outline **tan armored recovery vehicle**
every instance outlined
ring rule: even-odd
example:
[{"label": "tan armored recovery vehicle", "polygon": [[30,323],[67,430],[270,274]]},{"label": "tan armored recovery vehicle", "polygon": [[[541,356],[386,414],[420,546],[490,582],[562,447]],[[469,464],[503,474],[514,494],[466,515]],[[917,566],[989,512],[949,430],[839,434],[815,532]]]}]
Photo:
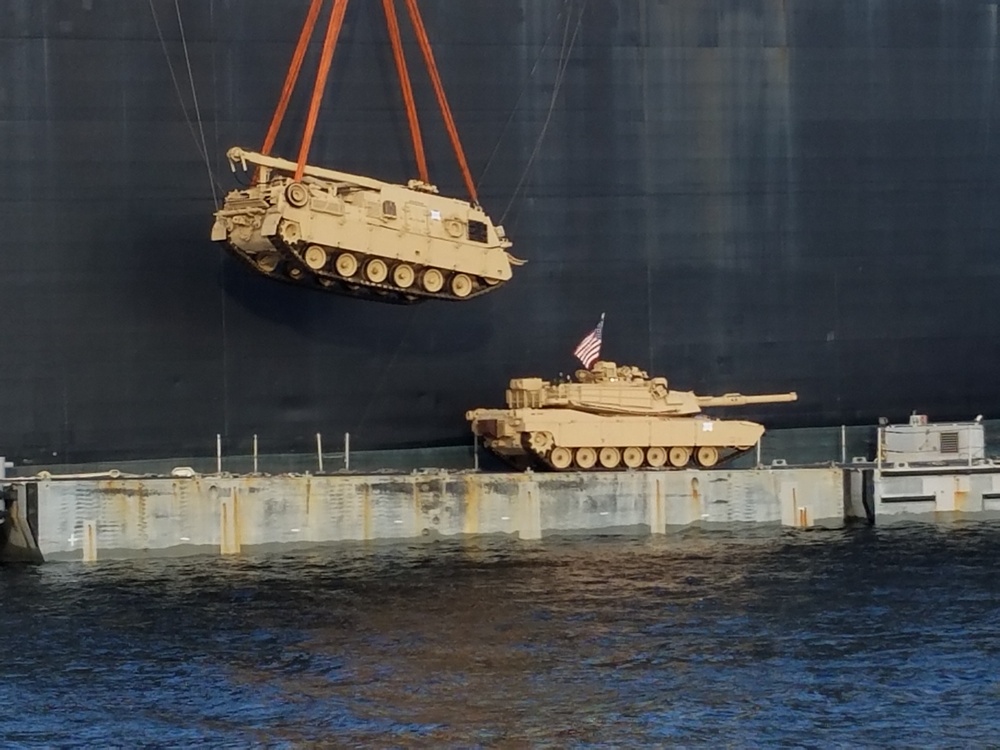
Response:
[{"label": "tan armored recovery vehicle", "polygon": [[262,274],[282,280],[358,296],[390,296],[403,303],[428,298],[459,300],[482,294],[511,279],[511,265],[522,263],[506,251],[511,245],[500,226],[495,226],[481,209],[464,200],[437,195],[436,187],[412,180],[405,186],[308,165],[300,182],[293,179],[297,163],[233,147],[227,154],[233,166],[260,168],[257,183],[247,188],[230,192],[216,215],[211,238]]},{"label": "tan armored recovery vehicle", "polygon": [[333,0],[299,150],[297,162],[270,156],[297,81],[324,0],[311,1],[261,153],[235,147],[226,152],[232,167],[253,165],[251,186],[230,192],[216,214],[211,237],[260,274],[295,284],[388,302],[413,302],[423,299],[463,300],[478,296],[511,279],[513,266],[524,263],[507,252],[511,242],[480,208],[476,190],[416,0],[405,4],[470,200],[441,196],[430,180],[418,114],[403,47],[394,0],[382,2],[410,130],[419,178],[402,185],[310,165],[308,157],[333,53],[344,22],[348,0]]},{"label": "tan armored recovery vehicle", "polygon": [[670,390],[664,377],[651,378],[639,368],[598,360],[590,370],[578,370],[572,382],[547,382],[540,378],[513,378],[506,393],[508,409],[479,409],[466,412],[474,433],[482,438],[488,449],[516,466],[540,465],[554,470],[634,468],[683,468],[692,463],[708,469],[753,447],[765,431],[763,426],[755,422],[713,419],[701,413],[703,407],[729,406],[796,401],[796,392],[748,396],[732,393],[721,396],[698,396],[692,392]]}]

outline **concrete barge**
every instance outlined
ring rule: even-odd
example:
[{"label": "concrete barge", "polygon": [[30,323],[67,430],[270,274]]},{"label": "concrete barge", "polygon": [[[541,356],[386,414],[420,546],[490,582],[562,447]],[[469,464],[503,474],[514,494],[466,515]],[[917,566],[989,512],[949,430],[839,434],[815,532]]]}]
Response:
[{"label": "concrete barge", "polygon": [[910,424],[878,432],[880,451],[875,463],[864,459],[810,466],[789,466],[780,460],[750,468],[584,472],[502,472],[438,469],[403,472],[353,472],[260,474],[204,473],[181,467],[167,474],[128,475],[118,471],[5,478],[0,473],[0,561],[85,560],[212,553],[233,554],[258,550],[303,548],[336,543],[408,542],[446,537],[508,536],[528,541],[569,534],[664,534],[687,526],[734,527],[768,524],[795,528],[836,527],[858,521],[881,524],[914,520],[947,520],[959,517],[1000,517],[1000,464],[986,458],[980,423],[930,425],[917,416]]},{"label": "concrete barge", "polygon": [[687,526],[732,527],[768,524],[797,528],[838,527],[857,521],[882,524],[908,520],[945,520],[958,514],[1000,518],[1000,466],[989,462],[970,467],[846,466],[596,473],[490,473],[470,471],[439,471],[392,474],[126,476],[114,472],[98,475],[6,479],[0,531],[0,561],[94,560],[210,553],[233,554],[258,550],[303,548],[341,542],[407,542],[437,538],[506,535],[528,541],[569,534],[662,534]]},{"label": "concrete barge", "polygon": [[833,467],[744,470],[634,471],[607,473],[490,473],[470,471],[438,471],[391,474],[128,476],[114,474],[8,479],[6,532],[1,538],[5,559],[86,560],[206,553],[233,554],[253,550],[305,547],[341,542],[407,541],[442,537],[504,535],[532,541],[553,535],[588,533],[655,534],[690,525],[777,524],[797,527],[840,526],[848,512],[843,471]]}]

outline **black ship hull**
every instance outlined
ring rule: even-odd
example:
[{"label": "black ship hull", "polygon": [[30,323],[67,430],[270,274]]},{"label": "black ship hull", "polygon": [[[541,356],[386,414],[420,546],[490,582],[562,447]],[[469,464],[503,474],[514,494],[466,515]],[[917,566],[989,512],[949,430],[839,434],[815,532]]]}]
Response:
[{"label": "black ship hull", "polygon": [[[304,450],[317,433],[351,433],[354,449],[454,443],[468,439],[466,409],[501,404],[508,378],[574,370],[573,348],[606,311],[605,356],[668,376],[675,386],[704,393],[798,391],[798,403],[741,410],[771,426],[867,423],[920,410],[942,419],[1000,412],[998,318],[991,310],[998,274],[997,5],[959,0],[733,0],[727,2],[423,0],[421,7],[485,210],[504,223],[516,254],[529,260],[506,286],[471,302],[395,306],[309,292],[256,276],[209,241],[215,198],[236,184],[223,159],[228,146],[260,147],[308,2],[181,0],[178,6],[162,0],[0,0],[0,221],[3,374],[0,378],[0,452],[24,460],[68,461],[210,453],[220,432],[229,451],[246,447],[255,432],[264,450]],[[415,176],[404,114],[378,3],[353,3],[336,54],[310,162],[394,181]],[[412,65],[434,179],[450,195],[463,190],[421,68]],[[306,106],[303,96],[294,102],[276,152],[294,157]]]}]

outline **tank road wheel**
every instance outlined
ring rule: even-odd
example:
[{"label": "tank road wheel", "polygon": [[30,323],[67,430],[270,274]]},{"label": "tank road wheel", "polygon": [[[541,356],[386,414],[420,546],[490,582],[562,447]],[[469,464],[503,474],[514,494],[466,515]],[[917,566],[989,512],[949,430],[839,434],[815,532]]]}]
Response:
[{"label": "tank road wheel", "polygon": [[684,447],[674,447],[669,449],[668,459],[672,467],[681,468],[687,465],[691,456],[691,449]]},{"label": "tank road wheel", "polygon": [[589,469],[593,468],[597,460],[597,453],[593,448],[587,447],[581,447],[576,450],[575,458],[577,466],[582,469]]},{"label": "tank road wheel", "polygon": [[373,283],[381,283],[385,281],[388,276],[388,268],[385,262],[379,258],[375,258],[370,260],[366,263],[364,271],[366,279]]},{"label": "tank road wheel", "polygon": [[667,451],[661,447],[649,447],[646,452],[646,459],[649,465],[654,468],[661,468],[667,463]]},{"label": "tank road wheel", "polygon": [[718,461],[719,457],[719,453],[717,448],[713,446],[702,446],[697,449],[696,457],[697,463],[704,468],[709,468],[715,465]]},{"label": "tank road wheel", "polygon": [[336,270],[340,276],[347,278],[352,276],[358,271],[358,262],[355,256],[350,253],[346,252],[340,254],[337,258],[335,264]]},{"label": "tank road wheel", "polygon": [[573,455],[569,448],[560,446],[553,449],[549,458],[551,465],[555,468],[561,470],[568,469],[572,462]]},{"label": "tank road wheel", "polygon": [[396,286],[403,289],[408,289],[414,284],[415,278],[415,273],[411,265],[400,263],[393,268],[392,277],[393,281]]},{"label": "tank road wheel", "polygon": [[617,448],[605,446],[606,447],[601,448],[598,456],[601,466],[608,469],[612,469],[618,466],[621,460],[621,453]]},{"label": "tank road wheel", "polygon": [[426,292],[433,293],[440,292],[444,285],[444,278],[442,272],[435,268],[429,268],[424,270],[421,276],[421,285]]},{"label": "tank road wheel", "polygon": [[320,270],[326,265],[327,259],[327,253],[323,248],[317,245],[310,245],[305,252],[304,257],[305,262],[308,267],[313,270]]},{"label": "tank road wheel", "polygon": [[309,196],[309,192],[307,187],[301,183],[297,182],[292,182],[286,187],[285,194],[286,199],[291,206],[302,208],[308,203]]},{"label": "tank road wheel", "polygon": [[459,298],[463,298],[467,297],[471,294],[473,287],[473,283],[469,276],[463,273],[457,273],[452,278],[450,284],[451,290],[454,295]]},{"label": "tank road wheel", "polygon": [[636,469],[642,465],[644,458],[643,452],[640,448],[634,447],[628,447],[623,452],[623,461],[626,467]]}]

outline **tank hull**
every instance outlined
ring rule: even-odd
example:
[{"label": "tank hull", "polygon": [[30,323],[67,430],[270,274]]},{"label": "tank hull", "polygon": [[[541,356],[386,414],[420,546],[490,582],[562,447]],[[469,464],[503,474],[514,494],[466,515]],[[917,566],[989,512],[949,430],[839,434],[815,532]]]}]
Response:
[{"label": "tank hull", "polygon": [[[420,0],[425,23],[483,205],[503,223],[527,264],[498,290],[461,304],[382,305],[275,283],[229,258],[210,240],[211,216],[236,183],[226,160],[227,147],[262,144],[309,1],[180,0],[183,39],[172,2],[123,0],[6,0],[0,4],[0,160],[2,351],[0,451],[20,463],[213,454],[218,433],[225,452],[250,452],[255,433],[262,452],[311,451],[318,431],[330,447],[347,431],[354,449],[467,443],[466,409],[495,402],[513,374],[571,372],[573,348],[605,311],[604,349],[704,394],[723,392],[733,381],[750,394],[798,390],[797,403],[746,407],[739,414],[774,427],[899,421],[916,409],[944,421],[1000,412],[1000,317],[987,313],[1000,275],[997,22],[993,4],[950,0],[798,0],[707,4],[609,0],[586,3],[573,50],[561,57],[561,40],[573,38],[582,4],[551,0]],[[350,4],[309,161],[403,185],[417,174],[379,3]],[[424,76],[413,75],[434,182],[446,196],[464,194]],[[273,152],[294,159],[309,102],[295,97]]]},{"label": "tank hull", "polygon": [[230,192],[216,215],[211,238],[262,275],[306,287],[376,300],[382,294],[394,301],[418,301],[422,299],[465,300],[495,289],[512,277],[508,242],[482,211],[466,201],[438,195],[435,188],[420,190],[307,165],[301,183],[290,175],[296,164],[233,148],[228,155],[233,163],[246,165],[247,159],[283,165],[286,174],[263,168],[251,187]]},{"label": "tank hull", "polygon": [[678,417],[593,414],[572,409],[480,409],[467,413],[474,434],[482,438],[486,447],[500,457],[516,465],[530,460],[556,470],[582,469],[659,468],[686,468],[691,462],[710,468],[756,445],[765,430],[761,424],[747,421],[713,419],[702,417]]}]

